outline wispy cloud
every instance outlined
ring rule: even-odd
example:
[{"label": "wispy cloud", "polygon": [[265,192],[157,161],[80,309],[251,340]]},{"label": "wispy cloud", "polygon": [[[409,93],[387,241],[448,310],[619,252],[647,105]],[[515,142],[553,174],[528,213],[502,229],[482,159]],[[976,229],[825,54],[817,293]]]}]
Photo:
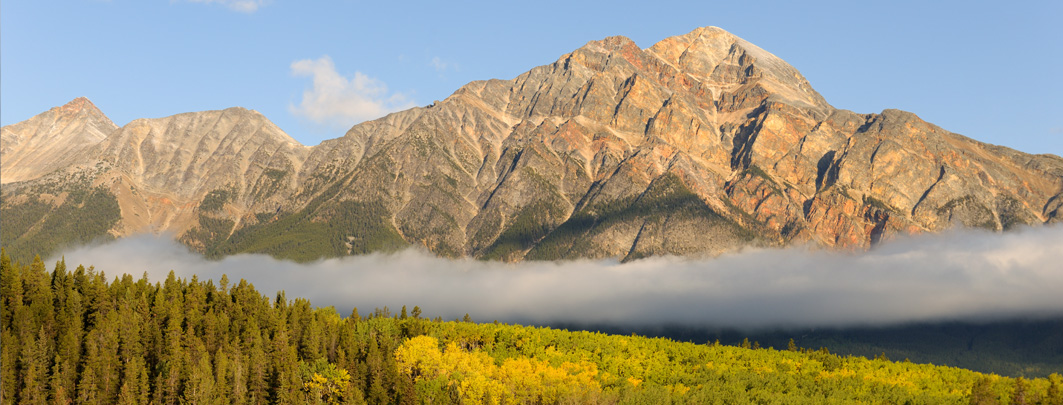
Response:
[{"label": "wispy cloud", "polygon": [[188,1],[198,3],[210,3],[222,5],[236,11],[248,13],[253,13],[266,4],[267,0],[186,0]]},{"label": "wispy cloud", "polygon": [[429,63],[430,66],[434,68],[438,72],[443,72],[449,69],[456,69],[456,65],[452,63],[447,62],[443,60],[438,56],[432,58]]},{"label": "wispy cloud", "polygon": [[445,77],[445,73],[449,71],[459,71],[459,66],[455,63],[447,61],[437,56],[431,59],[428,64],[431,67],[437,72],[439,78],[444,79]]},{"label": "wispy cloud", "polygon": [[301,77],[308,76],[312,78],[312,87],[304,91],[302,100],[298,106],[293,104],[289,105],[290,112],[318,124],[326,124],[338,127],[347,127],[366,120],[378,118],[392,112],[416,106],[406,95],[398,92],[390,93],[385,83],[356,71],[350,79],[337,72],[334,62],[327,54],[316,60],[301,60],[291,63],[291,71],[294,76]]},{"label": "wispy cloud", "polygon": [[1063,315],[1063,273],[1058,270],[1063,258],[1063,226],[1054,226],[1001,234],[969,232],[902,238],[860,255],[799,248],[751,251],[705,260],[659,257],[622,264],[612,261],[535,262],[516,264],[441,259],[415,250],[392,255],[378,254],[297,264],[259,255],[238,255],[219,261],[208,261],[170,240],[150,237],[129,238],[105,245],[65,251],[68,267],[77,263],[92,264],[111,275],[125,272],[139,278],[145,270],[153,281],[162,280],[172,268],[179,277],[219,278],[224,273],[234,280],[245,278],[268,296],[284,288],[289,298],[306,297],[317,306],[334,306],[344,315],[357,306],[363,313],[376,307],[422,306],[426,314],[451,319],[470,313],[474,319],[537,323],[585,323],[648,326],[675,324],[702,327],[730,327],[741,328],[875,325],[934,320],[988,320],[1016,316]]}]

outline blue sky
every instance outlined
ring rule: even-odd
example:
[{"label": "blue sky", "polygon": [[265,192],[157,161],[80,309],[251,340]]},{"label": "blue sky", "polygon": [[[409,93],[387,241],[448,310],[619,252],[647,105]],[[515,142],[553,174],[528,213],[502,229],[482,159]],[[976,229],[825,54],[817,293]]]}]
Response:
[{"label": "blue sky", "polygon": [[814,2],[626,2],[537,1],[533,2],[417,2],[333,0],[8,0],[0,4],[0,122],[12,124],[82,95],[89,98],[120,126],[134,119],[237,106],[258,110],[295,138],[308,145],[342,135],[352,124],[393,110],[443,99],[468,81],[492,78],[510,79],[535,66],[546,64],[589,41],[624,34],[643,47],[701,26],[717,25],[779,56],[799,69],[833,106],[864,113],[896,108],[910,111],[935,124],[982,141],[1005,145],[1030,153],[1063,153],[1063,2]]}]

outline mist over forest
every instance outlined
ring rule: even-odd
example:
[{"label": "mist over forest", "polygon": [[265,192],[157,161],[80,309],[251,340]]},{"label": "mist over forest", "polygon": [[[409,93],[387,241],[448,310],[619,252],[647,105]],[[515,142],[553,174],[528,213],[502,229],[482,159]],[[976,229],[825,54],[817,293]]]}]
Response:
[{"label": "mist over forest", "polygon": [[145,272],[152,282],[164,280],[172,269],[178,277],[218,280],[224,273],[232,280],[246,279],[268,295],[284,289],[288,298],[303,297],[320,306],[333,306],[344,316],[356,307],[364,311],[379,307],[421,306],[427,316],[455,319],[469,313],[474,320],[539,324],[586,323],[637,326],[670,325],[748,329],[886,325],[920,321],[955,320],[975,321],[1027,317],[1048,317],[1063,314],[1063,272],[1057,271],[1063,258],[1063,226],[1024,229],[1003,234],[967,231],[899,238],[884,243],[867,252],[833,252],[805,247],[754,249],[707,259],[655,257],[622,264],[615,261],[587,261],[503,263],[439,258],[417,250],[322,260],[306,264],[277,260],[265,255],[237,255],[217,261],[207,260],[165,237],[141,236],[99,245],[64,250],[68,266],[92,265],[112,277],[125,272],[139,279]]}]

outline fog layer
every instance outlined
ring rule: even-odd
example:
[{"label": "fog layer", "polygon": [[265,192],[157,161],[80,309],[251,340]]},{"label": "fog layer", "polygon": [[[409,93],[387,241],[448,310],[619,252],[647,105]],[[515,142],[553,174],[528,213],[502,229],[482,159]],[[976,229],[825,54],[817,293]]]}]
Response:
[{"label": "fog layer", "polygon": [[364,314],[378,307],[420,306],[428,316],[452,319],[469,313],[474,320],[531,323],[583,323],[651,326],[673,324],[701,327],[756,328],[873,325],[936,320],[988,320],[1014,317],[1063,315],[1063,226],[1026,229],[1007,233],[958,232],[902,238],[885,243],[869,252],[844,253],[802,248],[748,250],[711,259],[694,260],[675,257],[656,257],[623,264],[612,261],[527,262],[518,264],[442,259],[414,249],[391,255],[377,254],[326,260],[305,264],[276,260],[264,255],[240,255],[210,262],[169,239],[148,236],[129,238],[105,245],[68,249],[64,255],[69,268],[83,263],[113,276],[124,272],[139,278],[145,271],[152,282],[164,280],[171,269],[181,278],[218,279],[225,273],[233,282],[242,278],[254,284],[259,291],[270,296],[284,289],[288,298],[307,297],[315,306],[334,306],[344,316],[355,306]]}]

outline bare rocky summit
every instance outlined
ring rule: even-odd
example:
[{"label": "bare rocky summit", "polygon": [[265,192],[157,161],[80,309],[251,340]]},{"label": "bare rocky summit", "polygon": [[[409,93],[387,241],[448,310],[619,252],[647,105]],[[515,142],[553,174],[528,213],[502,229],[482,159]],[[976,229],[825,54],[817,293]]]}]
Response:
[{"label": "bare rocky summit", "polygon": [[[255,251],[301,260],[418,246],[444,256],[508,260],[590,258],[633,259],[653,255],[713,255],[749,246],[776,246],[808,242],[827,247],[862,249],[896,235],[941,231],[958,225],[996,230],[1063,221],[1063,159],[1052,155],[1032,155],[972,140],[936,127],[905,111],[887,110],[879,114],[860,114],[831,107],[796,69],[775,56],[719,28],[708,27],[662,41],[644,50],[623,36],[597,40],[513,79],[470,82],[441,102],[356,125],[343,136],[310,148],[299,144],[257,112],[236,108],[138,120],[118,129],[84,98],[2,129],[4,246],[29,244],[62,206],[75,216],[102,210],[115,218],[105,236],[122,237],[141,232],[171,232],[188,245],[211,256]],[[69,206],[71,190],[104,190],[116,203],[118,213],[82,201]],[[11,214],[25,218],[9,228]],[[66,237],[55,245],[85,238]]]},{"label": "bare rocky summit", "polygon": [[90,101],[82,96],[60,107],[56,107],[24,121],[0,128],[0,177],[3,183],[8,183],[35,179],[41,176],[67,167],[74,162],[76,156],[103,140],[118,127],[112,122]]}]

